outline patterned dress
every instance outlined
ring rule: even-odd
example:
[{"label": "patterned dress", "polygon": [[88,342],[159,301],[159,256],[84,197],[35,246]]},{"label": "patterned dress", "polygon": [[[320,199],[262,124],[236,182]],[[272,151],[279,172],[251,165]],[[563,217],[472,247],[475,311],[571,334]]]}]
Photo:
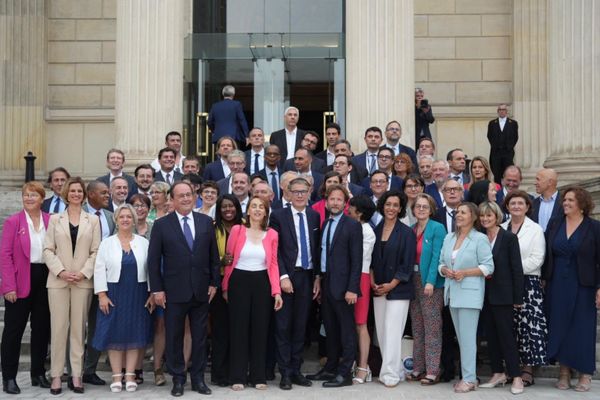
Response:
[{"label": "patterned dress", "polygon": [[523,307],[515,311],[514,316],[514,323],[521,364],[528,366],[547,365],[547,341],[548,329],[546,319],[544,312],[544,294],[541,285],[541,281],[540,277],[533,275],[524,275],[524,282],[525,293]]}]

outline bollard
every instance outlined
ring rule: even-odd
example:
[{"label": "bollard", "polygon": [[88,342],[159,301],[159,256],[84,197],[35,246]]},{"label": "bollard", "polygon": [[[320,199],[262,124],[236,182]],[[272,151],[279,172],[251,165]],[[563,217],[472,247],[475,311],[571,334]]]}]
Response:
[{"label": "bollard", "polygon": [[33,155],[34,154],[30,151],[29,150],[27,154],[24,158],[26,161],[25,178],[25,183],[35,180],[35,160],[37,157]]}]

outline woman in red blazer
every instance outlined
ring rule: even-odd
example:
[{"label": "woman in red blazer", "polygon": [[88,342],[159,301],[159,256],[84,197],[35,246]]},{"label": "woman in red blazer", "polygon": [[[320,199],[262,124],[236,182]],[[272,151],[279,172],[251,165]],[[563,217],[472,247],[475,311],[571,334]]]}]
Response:
[{"label": "woman in red blazer", "polygon": [[[253,197],[248,204],[246,224],[234,226],[231,230],[227,245],[227,253],[233,257],[232,264],[225,267],[222,285],[223,296],[229,304],[230,328],[230,380],[233,390],[242,390],[249,376],[249,384],[258,389],[266,389],[266,356],[268,329],[272,307],[277,311],[282,307],[283,302],[280,294],[279,271],[277,260],[278,234],[275,230],[268,228],[269,203],[257,197]],[[275,299],[274,306],[271,297]]]},{"label": "woman in red blazer", "polygon": [[44,365],[50,333],[50,317],[46,285],[48,270],[43,261],[43,243],[50,216],[40,210],[45,196],[45,190],[40,182],[27,182],[22,188],[23,210],[9,217],[4,224],[0,249],[0,294],[4,295],[5,303],[4,330],[3,330],[0,354],[3,379],[3,391],[10,394],[20,394],[16,381],[22,338],[28,319],[31,314],[31,374],[32,386],[40,386],[47,389],[51,386],[46,378]]}]

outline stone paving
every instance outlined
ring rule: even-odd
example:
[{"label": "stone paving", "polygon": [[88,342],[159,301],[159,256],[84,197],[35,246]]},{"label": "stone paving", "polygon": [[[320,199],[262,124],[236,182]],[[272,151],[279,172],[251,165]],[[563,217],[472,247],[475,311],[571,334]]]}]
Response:
[{"label": "stone paving", "polygon": [[[321,388],[319,384],[309,388],[301,388],[296,386],[290,391],[283,391],[278,388],[278,380],[270,382],[267,390],[261,391],[251,388],[247,388],[240,392],[234,392],[230,389],[211,386],[213,393],[212,398],[235,399],[301,399],[305,400],[344,399],[412,399],[445,400],[449,398],[464,399],[600,399],[600,381],[594,381],[590,393],[579,393],[572,390],[566,391],[560,391],[554,388],[555,379],[537,379],[535,385],[526,389],[525,394],[518,396],[511,395],[509,386],[492,389],[482,389],[465,394],[454,394],[450,383],[442,383],[429,387],[422,387],[418,383],[404,382],[394,388],[389,389],[376,382],[336,389],[329,389]],[[96,399],[139,398],[146,399],[173,398],[170,394],[170,383],[162,387],[153,386],[151,373],[145,373],[146,383],[140,385],[137,391],[133,393],[124,392],[117,394],[110,393],[108,386],[99,386],[85,385],[85,395],[77,395],[67,389],[63,383],[63,393],[58,396],[51,396],[48,389],[31,388],[28,372],[20,372],[17,379],[22,392],[19,396],[10,396],[0,392],[0,398],[5,399]],[[191,391],[189,383],[185,387],[184,398],[209,398]],[[103,379],[110,380],[110,372],[98,372]]]}]

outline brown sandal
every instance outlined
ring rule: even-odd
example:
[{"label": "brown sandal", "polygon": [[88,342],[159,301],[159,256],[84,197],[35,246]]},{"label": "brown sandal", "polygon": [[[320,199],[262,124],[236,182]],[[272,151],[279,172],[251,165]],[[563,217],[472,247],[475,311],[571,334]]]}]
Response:
[{"label": "brown sandal", "polygon": [[433,379],[426,376],[421,379],[420,382],[422,386],[431,386],[436,384],[439,383],[440,379],[440,377],[439,375],[434,378]]},{"label": "brown sandal", "polygon": [[414,372],[407,375],[406,378],[407,381],[421,381],[427,375],[424,373],[414,374]]}]

